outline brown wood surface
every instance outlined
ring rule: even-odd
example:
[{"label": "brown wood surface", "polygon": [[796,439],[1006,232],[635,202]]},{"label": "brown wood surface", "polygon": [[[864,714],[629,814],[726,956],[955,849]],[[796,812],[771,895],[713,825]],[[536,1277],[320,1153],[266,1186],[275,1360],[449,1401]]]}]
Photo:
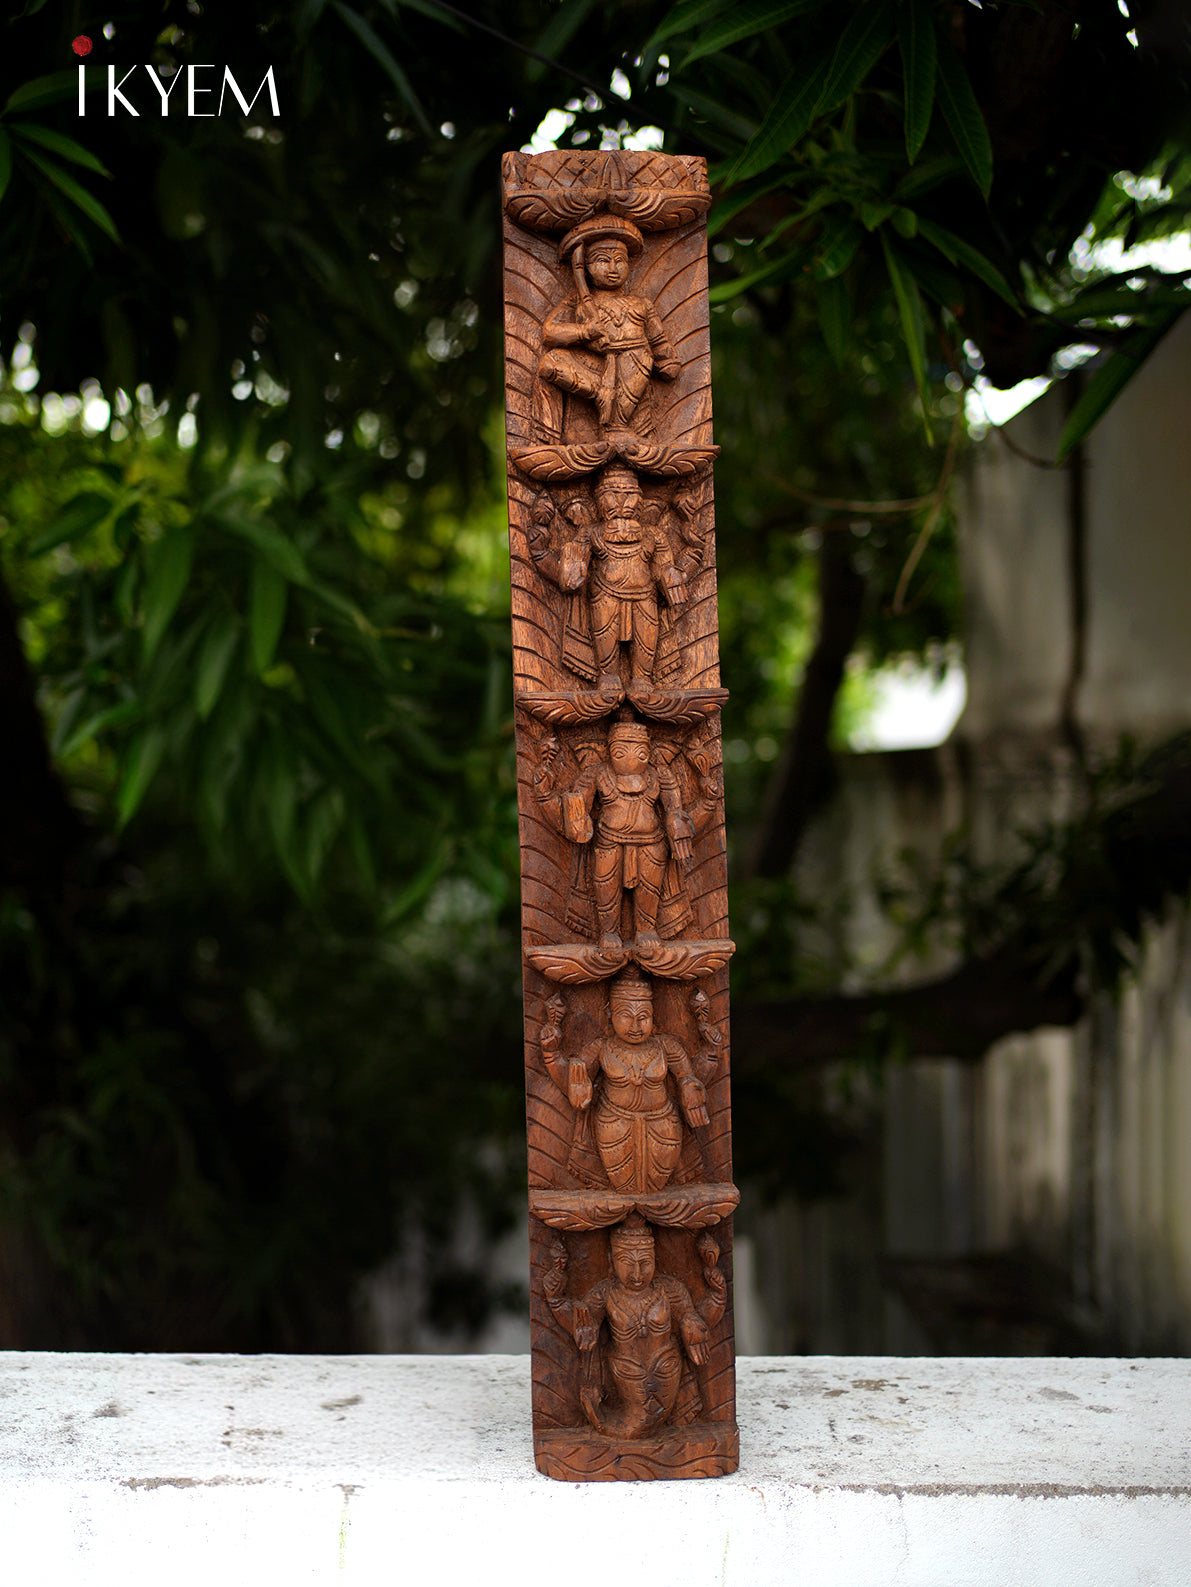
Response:
[{"label": "brown wood surface", "polygon": [[521,853],[529,1155],[534,1436],[538,1469],[564,1481],[715,1476],[737,1469],[731,1283],[731,1158],[728,1041],[728,941],[720,727],[705,216],[709,196],[703,160],[645,153],[573,152],[504,156],[507,441]]}]

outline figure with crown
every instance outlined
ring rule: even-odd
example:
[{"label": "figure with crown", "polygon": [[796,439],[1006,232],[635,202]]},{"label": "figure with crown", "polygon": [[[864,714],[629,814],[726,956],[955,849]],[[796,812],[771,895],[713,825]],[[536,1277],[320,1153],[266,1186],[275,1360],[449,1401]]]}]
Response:
[{"label": "figure with crown", "polygon": [[708,1293],[698,1307],[684,1283],[656,1271],[655,1239],[651,1226],[635,1212],[610,1232],[609,1246],[612,1274],[575,1299],[567,1298],[567,1249],[561,1240],[554,1241],[551,1266],[544,1277],[544,1292],[552,1313],[576,1341],[583,1364],[580,1398],[585,1417],[598,1431],[626,1439],[644,1438],[670,1421],[692,1421],[702,1409],[701,1396],[687,1365],[705,1366],[709,1357],[710,1325],[718,1321],[726,1307],[727,1285],[716,1265],[719,1253],[714,1240],[706,1232],[697,1243]]},{"label": "figure with crown", "polygon": [[[692,1129],[709,1124],[707,1093],[683,1044],[674,1036],[655,1030],[652,984],[632,966],[613,981],[609,997],[612,1033],[587,1044],[580,1054],[555,1069],[565,1081],[568,1099],[581,1118],[590,1110],[590,1130],[607,1180],[615,1190],[647,1192],[663,1189],[674,1178],[683,1154],[682,1118]],[[572,1166],[582,1163],[585,1130],[577,1130]],[[698,1178],[702,1167],[697,1152],[688,1154],[698,1165]]]},{"label": "figure with crown", "polygon": [[570,261],[577,295],[554,308],[543,323],[543,356],[538,368],[534,397],[534,418],[541,437],[556,441],[562,438],[564,393],[593,401],[601,429],[650,429],[649,420],[638,412],[652,376],[674,381],[682,367],[665,334],[658,311],[650,299],[627,292],[631,258],[641,255],[644,240],[638,227],[628,218],[605,213],[589,216],[567,232],[559,247],[560,261]]},{"label": "figure with crown", "polygon": [[[600,950],[621,949],[622,904],[631,894],[634,940],[639,947],[659,944],[658,918],[665,891],[672,925],[680,927],[694,918],[677,873],[691,864],[694,823],[683,807],[679,782],[670,765],[652,758],[649,731],[643,722],[616,721],[608,731],[607,755],[593,759],[559,800],[563,834],[578,845],[591,844],[591,884],[598,922]],[[554,768],[546,766],[538,787],[539,799],[548,795]]]}]

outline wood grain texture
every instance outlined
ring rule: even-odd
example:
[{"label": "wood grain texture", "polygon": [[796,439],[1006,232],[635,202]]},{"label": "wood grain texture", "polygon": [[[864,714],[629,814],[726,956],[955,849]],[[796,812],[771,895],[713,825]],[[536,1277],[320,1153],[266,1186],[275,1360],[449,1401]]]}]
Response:
[{"label": "wood grain texture", "polygon": [[705,215],[710,199],[702,160],[651,154],[576,151],[504,157],[507,444],[525,984],[534,1428],[538,1468],[562,1480],[709,1477],[736,1469],[731,1281],[731,1185],[726,887],[717,624]]}]

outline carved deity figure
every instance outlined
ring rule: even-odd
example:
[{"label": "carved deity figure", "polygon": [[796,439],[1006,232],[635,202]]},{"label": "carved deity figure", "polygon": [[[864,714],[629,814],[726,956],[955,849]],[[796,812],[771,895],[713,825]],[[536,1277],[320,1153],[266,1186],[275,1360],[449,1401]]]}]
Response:
[{"label": "carved deity figure", "polygon": [[[599,521],[588,523],[578,503],[572,503],[562,544],[552,544],[550,527],[558,518],[548,498],[539,498],[531,519],[530,552],[539,569],[569,595],[587,589],[587,613],[568,611],[563,657],[572,668],[604,689],[621,687],[619,663],[622,644],[627,648],[632,687],[646,687],[653,681],[665,607],[677,608],[686,601],[687,571],[675,563],[668,537],[658,523],[643,522],[643,496],[636,474],[628,467],[613,465],[604,470],[594,492]],[[678,663],[671,649],[670,669]]]},{"label": "carved deity figure", "polygon": [[[659,912],[665,895],[668,928],[672,935],[694,919],[677,871],[690,866],[695,825],[683,806],[676,773],[663,762],[653,763],[648,727],[638,722],[617,722],[608,730],[607,757],[595,756],[581,772],[570,790],[554,793],[559,755],[556,744],[534,773],[539,800],[557,806],[563,835],[578,845],[590,845],[590,888],[594,897],[601,950],[621,949],[622,906],[627,896],[632,898],[634,941],[641,946],[659,943]],[[577,878],[576,889],[582,891],[584,878]]]},{"label": "carved deity figure", "polygon": [[609,1000],[612,1033],[589,1043],[576,1058],[562,1059],[561,1010],[549,1010],[553,1021],[542,1028],[540,1042],[548,1067],[578,1114],[569,1168],[581,1179],[595,1181],[595,1152],[609,1184],[616,1190],[648,1192],[662,1189],[677,1177],[682,1181],[702,1178],[702,1160],[694,1141],[688,1141],[682,1173],[679,1169],[684,1152],[683,1118],[691,1129],[709,1124],[707,1093],[685,1047],[676,1037],[654,1030],[653,986],[632,967],[612,982]]},{"label": "carved deity figure", "polygon": [[[567,233],[560,245],[560,261],[570,261],[577,294],[552,310],[543,324],[543,355],[538,367],[534,393],[534,418],[541,437],[555,442],[562,438],[564,393],[593,401],[601,430],[632,429],[652,375],[672,382],[682,368],[665,334],[658,311],[650,299],[627,292],[631,257],[640,256],[644,245],[640,229],[625,217],[606,214],[587,217]],[[643,433],[650,424],[638,421]]]},{"label": "carved deity figure", "polygon": [[544,1276],[544,1292],[553,1313],[575,1340],[582,1360],[581,1403],[585,1418],[600,1432],[625,1439],[644,1438],[669,1422],[686,1423],[697,1419],[703,1402],[687,1362],[701,1368],[709,1358],[709,1324],[717,1323],[726,1306],[726,1282],[718,1270],[718,1245],[705,1233],[697,1244],[708,1294],[698,1307],[681,1281],[656,1272],[655,1243],[651,1227],[636,1213],[612,1230],[609,1243],[613,1275],[592,1286],[580,1299],[566,1298],[567,1252],[560,1239],[552,1247],[552,1264]]}]

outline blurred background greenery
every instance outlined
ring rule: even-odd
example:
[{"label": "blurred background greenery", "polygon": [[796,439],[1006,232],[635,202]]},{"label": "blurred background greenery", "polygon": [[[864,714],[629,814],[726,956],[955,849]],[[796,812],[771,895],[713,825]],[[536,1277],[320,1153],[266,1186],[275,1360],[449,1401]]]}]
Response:
[{"label": "blurred background greenery", "polygon": [[[789,880],[802,832],[831,785],[833,754],[864,719],[876,669],[901,656],[941,670],[962,630],[952,487],[967,441],[965,400],[979,377],[999,388],[1058,373],[1073,342],[1093,353],[1059,448],[1072,452],[1187,305],[1181,276],[1095,263],[1095,245],[1177,236],[1188,224],[1187,27],[1177,4],[1047,3],[576,0],[367,0],[209,8],[191,0],[107,7],[31,2],[6,17],[0,82],[0,1001],[0,1345],[41,1348],[338,1350],[369,1344],[368,1276],[416,1247],[420,1314],[443,1335],[464,1339],[518,1295],[460,1247],[460,1217],[479,1217],[482,1245],[513,1228],[523,1179],[517,850],[504,506],[498,174],[500,152],[521,146],[656,147],[708,156],[718,201],[711,219],[719,573],[738,1005],[832,993],[848,966],[799,948],[800,928],[820,908]],[[743,1063],[735,1127],[743,1179],[811,1197],[833,1187],[857,1141],[814,1070]],[[153,81],[201,63],[227,64],[250,94],[272,67],[280,103],[201,119],[162,109]],[[139,112],[107,115],[110,63]],[[80,117],[73,38],[92,40]],[[844,1035],[866,1075],[886,1048]]]}]

